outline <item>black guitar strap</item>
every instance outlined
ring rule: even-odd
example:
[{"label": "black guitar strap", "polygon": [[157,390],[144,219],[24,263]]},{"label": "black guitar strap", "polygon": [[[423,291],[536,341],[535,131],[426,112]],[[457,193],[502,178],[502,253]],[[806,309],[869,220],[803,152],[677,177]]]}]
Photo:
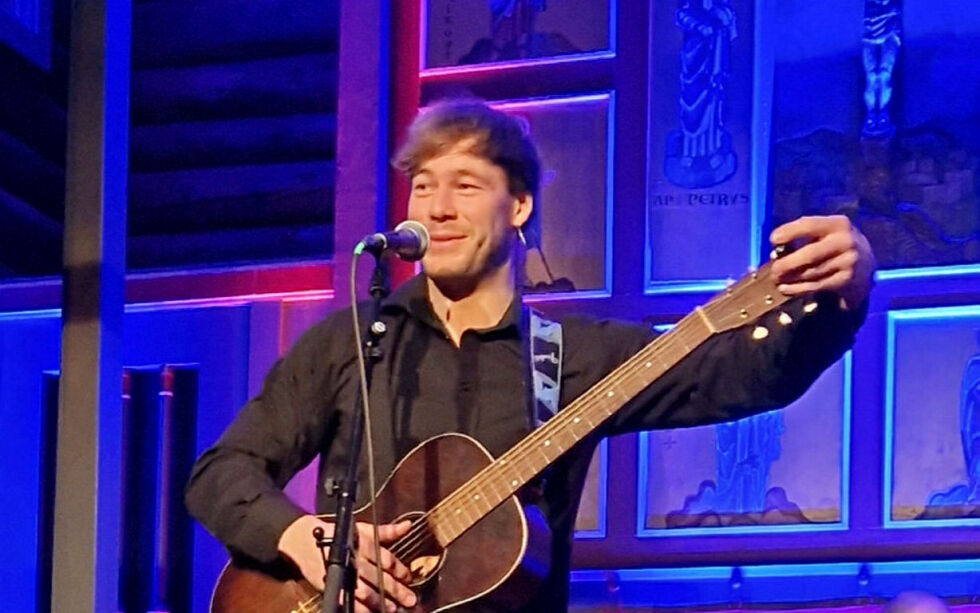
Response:
[{"label": "black guitar strap", "polygon": [[548,319],[537,310],[528,307],[528,339],[533,396],[531,422],[532,428],[537,428],[557,413],[560,401],[563,347],[563,333],[561,324]]},{"label": "black guitar strap", "polygon": [[[563,345],[562,324],[550,320],[533,308],[525,307],[523,322],[525,327],[524,340],[526,348],[525,354],[529,363],[525,371],[530,373],[530,389],[528,395],[528,422],[531,429],[538,428],[557,413],[560,403]],[[548,470],[540,475],[525,486],[520,496],[523,504],[538,504],[543,502]]]}]

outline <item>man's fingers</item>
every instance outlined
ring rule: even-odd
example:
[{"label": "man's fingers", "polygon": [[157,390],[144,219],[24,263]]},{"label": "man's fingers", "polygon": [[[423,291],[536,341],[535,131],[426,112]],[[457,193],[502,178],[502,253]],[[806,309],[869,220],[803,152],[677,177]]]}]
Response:
[{"label": "man's fingers", "polygon": [[[406,580],[397,579],[391,572],[383,571],[382,573],[386,594],[396,600],[403,605],[410,607],[415,605],[416,599],[415,593],[406,585]],[[378,574],[376,566],[364,560],[359,560],[357,565],[358,569],[359,578],[372,586],[376,587],[378,580]]]},{"label": "man's fingers", "polygon": [[[390,610],[394,610],[398,605],[408,608],[414,607],[418,601],[415,594],[410,588],[394,579],[390,574],[384,573],[386,601]],[[376,587],[377,580],[376,567],[370,566],[366,573],[359,570],[358,585],[355,593],[356,599],[376,608],[380,600]]]},{"label": "man's fingers", "polygon": [[[401,581],[407,581],[410,577],[410,571],[392,552],[385,548],[381,548],[381,565],[383,569],[389,572]],[[373,539],[373,529],[370,524],[358,524],[359,530],[362,534],[361,544],[358,548],[359,555],[371,563],[375,563],[375,549]],[[411,526],[411,522],[406,521],[396,524],[387,524],[379,526],[379,537],[384,544],[393,541],[407,533]]]},{"label": "man's fingers", "polygon": [[[411,522],[406,520],[395,524],[380,524],[378,527],[378,537],[383,544],[391,542],[407,534],[411,527]],[[364,541],[373,542],[374,537],[372,524],[365,522],[358,522],[357,527],[360,537]]]},{"label": "man's fingers", "polygon": [[797,250],[774,261],[772,265],[772,271],[778,280],[788,279],[802,271],[808,268],[820,265],[847,250],[850,243],[844,236],[835,235],[806,245]]},{"label": "man's fingers", "polygon": [[773,245],[788,244],[799,239],[812,239],[821,237],[838,230],[844,230],[850,227],[850,221],[846,216],[840,215],[833,216],[804,216],[780,226],[773,230],[769,238]]},{"label": "man's fingers", "polygon": [[852,250],[847,250],[815,266],[810,267],[803,270],[796,275],[794,280],[799,281],[816,281],[834,274],[839,271],[846,270],[853,270],[858,258],[856,251]]},{"label": "man's fingers", "polygon": [[411,522],[406,520],[395,524],[386,524],[379,526],[379,537],[383,543],[391,542],[407,533],[411,527]]},{"label": "man's fingers", "polygon": [[386,597],[387,605],[383,610],[381,607],[381,601],[380,596],[374,587],[359,578],[355,589],[354,596],[357,604],[360,604],[367,611],[377,612],[378,611],[386,611],[390,613],[394,613],[397,607],[397,605]]},{"label": "man's fingers", "polygon": [[779,291],[788,296],[793,296],[811,293],[823,290],[837,290],[843,287],[853,276],[853,270],[841,270],[821,280],[782,284],[778,286]]},{"label": "man's fingers", "polygon": [[[381,547],[381,565],[382,569],[389,572],[401,581],[407,581],[410,576],[410,572],[406,565],[399,560],[387,549]],[[375,549],[372,542],[367,545],[363,545],[358,548],[358,556],[367,563],[374,565],[375,561]]]},{"label": "man's fingers", "polygon": [[823,290],[835,291],[841,299],[841,308],[846,310],[859,304],[866,298],[872,284],[872,276],[875,266],[874,256],[866,237],[844,216],[804,217],[779,227],[769,236],[774,243],[790,243],[807,239],[807,243],[794,252],[773,262],[771,270],[781,292],[787,295],[795,295]]}]

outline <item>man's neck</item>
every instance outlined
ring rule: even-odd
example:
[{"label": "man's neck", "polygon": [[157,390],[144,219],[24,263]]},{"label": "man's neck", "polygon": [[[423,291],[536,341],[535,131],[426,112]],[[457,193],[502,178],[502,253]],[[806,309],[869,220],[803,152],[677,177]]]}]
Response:
[{"label": "man's neck", "polygon": [[510,265],[505,265],[482,279],[470,290],[463,292],[444,291],[433,279],[427,279],[428,294],[433,310],[445,328],[454,344],[459,347],[461,337],[466,330],[490,328],[498,324],[513,301],[516,293],[516,287],[512,270]]}]

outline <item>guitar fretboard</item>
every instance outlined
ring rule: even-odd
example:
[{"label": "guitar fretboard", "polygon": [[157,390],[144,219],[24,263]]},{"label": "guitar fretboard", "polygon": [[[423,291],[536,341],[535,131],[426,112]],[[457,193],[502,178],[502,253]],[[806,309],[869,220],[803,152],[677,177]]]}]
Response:
[{"label": "guitar fretboard", "polygon": [[428,523],[439,544],[445,547],[541,472],[561,455],[598,428],[605,421],[712,335],[745,325],[786,302],[787,298],[776,290],[767,264],[679,321],[672,330],[659,336],[507,452],[475,475],[461,487],[430,510]]}]

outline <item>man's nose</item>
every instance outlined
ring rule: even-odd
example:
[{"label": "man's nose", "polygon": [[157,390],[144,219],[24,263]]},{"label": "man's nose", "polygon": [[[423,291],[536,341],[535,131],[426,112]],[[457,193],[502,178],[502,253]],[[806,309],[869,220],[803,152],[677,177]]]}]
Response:
[{"label": "man's nose", "polygon": [[433,218],[440,219],[454,217],[456,213],[453,198],[452,189],[441,189],[436,190],[431,202],[430,214]]}]

